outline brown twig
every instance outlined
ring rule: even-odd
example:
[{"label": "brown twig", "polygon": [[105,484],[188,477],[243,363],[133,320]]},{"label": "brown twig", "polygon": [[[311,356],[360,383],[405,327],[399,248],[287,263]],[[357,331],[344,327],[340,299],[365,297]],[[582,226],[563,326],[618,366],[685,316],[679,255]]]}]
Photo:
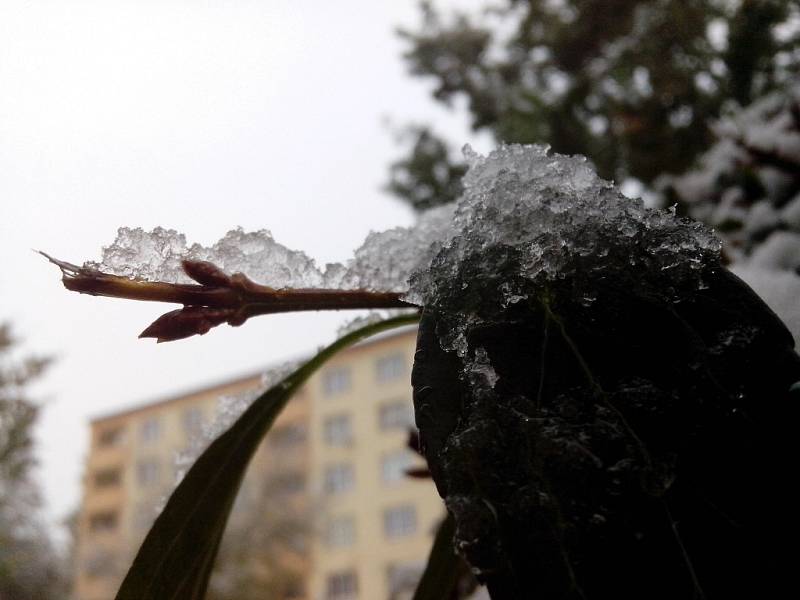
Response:
[{"label": "brown twig", "polygon": [[139,337],[153,337],[159,342],[170,341],[207,333],[211,328],[226,322],[234,327],[240,325],[252,316],[295,311],[361,309],[409,308],[414,306],[401,300],[399,293],[362,290],[306,289],[276,289],[255,283],[241,273],[228,275],[211,263],[203,261],[183,260],[182,266],[187,275],[198,283],[188,284],[143,281],[106,273],[59,260],[39,252],[62,270],[62,284],[69,290],[90,295],[182,304],[183,308],[168,312],[160,317],[141,333]]}]

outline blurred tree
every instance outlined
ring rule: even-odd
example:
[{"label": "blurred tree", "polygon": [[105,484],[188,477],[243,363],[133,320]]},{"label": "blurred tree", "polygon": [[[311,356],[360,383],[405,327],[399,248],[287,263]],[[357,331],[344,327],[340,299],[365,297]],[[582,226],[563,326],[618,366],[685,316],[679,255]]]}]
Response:
[{"label": "blurred tree", "polygon": [[[556,152],[589,156],[603,177],[620,180],[631,176],[649,184],[658,174],[683,172],[714,140],[708,125],[730,99],[743,106],[800,73],[800,7],[785,0],[508,0],[487,7],[481,25],[460,12],[445,20],[428,1],[422,4],[423,20],[418,31],[400,31],[411,47],[405,56],[413,75],[434,78],[434,98],[450,106],[456,98],[466,98],[474,130],[487,130],[498,142],[549,143]],[[411,156],[392,164],[389,189],[418,210],[455,199],[463,167],[450,160],[448,145],[425,127],[414,127]]]},{"label": "blurred tree", "polygon": [[451,162],[447,145],[435,136],[429,127],[411,127],[406,133],[413,142],[411,153],[408,157],[392,164],[389,191],[411,203],[415,210],[422,211],[443,203],[443,198],[450,202],[461,194],[461,177],[466,173],[466,166]]},{"label": "blurred tree", "polygon": [[695,168],[679,176],[665,176],[656,181],[666,203],[677,205],[679,211],[713,226],[724,243],[724,255],[737,273],[761,296],[790,328],[800,348],[800,259],[800,85],[796,84],[768,94],[742,109],[731,110],[713,126],[717,139],[714,145],[700,157]]},{"label": "blurred tree", "polygon": [[283,600],[304,597],[307,553],[311,526],[311,514],[305,500],[296,493],[298,480],[294,475],[271,474],[259,480],[246,481],[238,497],[215,564],[207,600],[226,600],[234,597],[238,600]]},{"label": "blurred tree", "polygon": [[677,177],[664,176],[657,182],[670,204],[677,203],[682,212],[712,225],[725,242],[726,255],[732,262],[753,261],[764,267],[788,270],[800,274],[800,84],[768,94],[743,109],[732,110],[712,126],[716,139],[712,147],[700,157],[695,168]]},{"label": "blurred tree", "polygon": [[0,598],[18,600],[45,600],[65,597],[64,581],[58,559],[38,515],[40,502],[39,491],[30,474],[34,465],[32,429],[38,415],[38,406],[26,395],[26,386],[42,374],[50,360],[41,358],[15,359],[12,355],[15,343],[9,324],[0,324]]}]

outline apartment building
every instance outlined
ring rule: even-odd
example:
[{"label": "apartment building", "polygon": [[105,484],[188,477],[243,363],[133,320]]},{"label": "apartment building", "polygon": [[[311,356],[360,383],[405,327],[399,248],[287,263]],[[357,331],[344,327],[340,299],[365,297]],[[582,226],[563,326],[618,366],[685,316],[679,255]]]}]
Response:
[{"label": "apartment building", "polygon": [[[407,478],[404,471],[423,462],[405,447],[409,429],[413,425],[410,380],[416,333],[412,327],[373,337],[338,354],[307,382],[277,420],[251,464],[229,527],[232,537],[238,524],[273,518],[262,495],[265,487],[278,496],[281,507],[296,507],[305,522],[304,539],[297,539],[295,558],[283,553],[300,580],[286,588],[284,597],[313,600],[398,599],[408,597],[426,561],[436,526],[443,515],[443,506],[431,481]],[[257,389],[261,383],[260,373],[94,419],[91,424],[91,445],[84,477],[84,494],[77,530],[74,600],[111,600],[142,539],[177,478],[177,456],[190,446],[217,410],[219,400]],[[247,551],[256,556],[263,550],[255,541]]]}]

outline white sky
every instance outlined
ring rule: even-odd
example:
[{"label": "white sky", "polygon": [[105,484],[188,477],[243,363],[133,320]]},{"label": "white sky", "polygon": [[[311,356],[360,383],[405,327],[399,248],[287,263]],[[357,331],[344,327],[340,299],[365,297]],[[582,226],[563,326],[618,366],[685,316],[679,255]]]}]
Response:
[{"label": "white sky", "polygon": [[[54,355],[58,361],[34,391],[46,402],[36,437],[49,518],[55,522],[77,506],[90,417],[222,379],[309,351],[333,338],[337,325],[353,314],[312,314],[260,317],[237,329],[222,327],[201,338],[158,345],[135,336],[168,306],[78,296],[61,288],[58,270],[30,251],[36,247],[72,263],[97,258],[102,245],[112,242],[117,226],[172,227],[186,233],[190,242],[211,243],[235,226],[270,229],[278,242],[307,251],[321,263],[346,259],[370,230],[411,223],[411,213],[381,190],[389,162],[401,154],[384,124],[387,117],[396,123],[430,121],[449,136],[485,150],[488,144],[469,133],[465,120],[446,112],[429,100],[429,84],[410,78],[400,57],[405,45],[392,32],[397,25],[418,23],[417,2],[354,0],[304,2],[276,0],[215,2],[183,1],[41,1],[1,0],[0,13],[0,320],[10,320],[28,352]],[[479,1],[450,3],[477,6]]]}]

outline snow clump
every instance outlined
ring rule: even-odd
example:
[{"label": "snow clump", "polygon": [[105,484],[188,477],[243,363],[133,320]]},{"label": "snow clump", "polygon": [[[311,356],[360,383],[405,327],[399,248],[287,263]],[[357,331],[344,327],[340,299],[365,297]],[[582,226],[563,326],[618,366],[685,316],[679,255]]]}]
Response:
[{"label": "snow clump", "polygon": [[360,289],[394,292],[406,292],[409,275],[421,264],[430,260],[436,241],[451,224],[454,206],[445,206],[428,211],[422,215],[414,227],[398,227],[382,232],[371,232],[347,264],[331,263],[321,270],[305,252],[290,249],[275,241],[268,230],[245,232],[241,227],[228,232],[222,239],[208,247],[197,244],[188,245],[185,235],[174,230],[157,227],[151,231],[135,228],[120,227],[115,241],[103,250],[100,262],[86,262],[84,268],[141,280],[177,283],[193,283],[180,266],[183,259],[209,261],[229,274],[239,272],[258,283],[278,289],[289,288]]},{"label": "snow clump", "polygon": [[673,211],[646,208],[640,199],[628,199],[613,184],[598,177],[584,158],[551,154],[546,146],[506,145],[483,157],[465,148],[470,167],[464,179],[465,192],[455,210],[453,225],[430,264],[412,274],[408,298],[414,303],[463,318],[442,336],[443,346],[465,356],[467,350],[463,334],[469,326],[499,318],[516,304],[535,299],[542,300],[557,287],[587,307],[593,302],[598,281],[630,286],[677,301],[687,286],[703,287],[703,270],[719,263],[721,244],[710,229],[700,223],[677,217]]},{"label": "snow clump", "polygon": [[[719,242],[704,225],[676,218],[671,212],[646,209],[641,201],[624,197],[612,184],[597,177],[584,158],[549,154],[546,146],[505,145],[484,158],[465,148],[471,167],[465,178],[465,194],[458,202],[424,212],[414,226],[370,233],[347,264],[334,263],[321,270],[306,253],[288,248],[275,241],[268,230],[245,232],[241,228],[230,231],[212,246],[189,245],[183,233],[158,227],[149,232],[136,228],[120,228],[115,242],[104,249],[101,261],[85,263],[84,267],[137,279],[182,283],[191,282],[180,266],[184,258],[210,261],[228,273],[241,272],[256,282],[276,288],[367,289],[381,291],[408,292],[408,300],[421,305],[438,302],[461,263],[468,260],[479,275],[506,278],[498,284],[506,305],[523,300],[530,293],[526,282],[541,283],[569,278],[581,272],[642,267],[666,285],[698,275],[702,266],[719,252]],[[517,266],[514,272],[495,254],[502,249],[513,254]]]}]

